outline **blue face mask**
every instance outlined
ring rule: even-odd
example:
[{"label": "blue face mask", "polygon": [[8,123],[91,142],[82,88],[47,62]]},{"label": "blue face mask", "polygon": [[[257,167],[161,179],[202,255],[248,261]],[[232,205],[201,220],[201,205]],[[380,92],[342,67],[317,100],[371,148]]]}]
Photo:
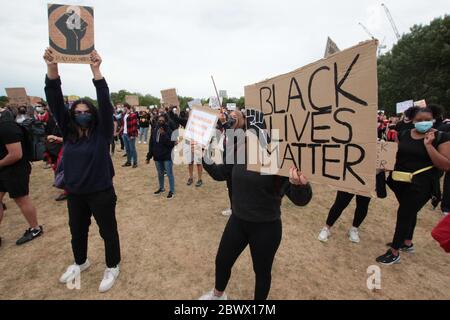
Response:
[{"label": "blue face mask", "polygon": [[89,127],[92,121],[92,115],[90,114],[78,114],[76,115],[75,116],[75,121],[80,127],[85,128]]},{"label": "blue face mask", "polygon": [[119,120],[123,117],[122,116],[121,114],[117,114],[116,117],[117,120]]},{"label": "blue face mask", "polygon": [[433,121],[423,121],[415,123],[415,129],[420,133],[425,133],[429,131],[433,126]]}]

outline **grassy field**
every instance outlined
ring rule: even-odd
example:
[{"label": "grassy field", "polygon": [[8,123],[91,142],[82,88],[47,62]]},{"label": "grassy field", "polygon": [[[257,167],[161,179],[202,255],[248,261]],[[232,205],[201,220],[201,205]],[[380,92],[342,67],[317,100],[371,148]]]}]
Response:
[{"label": "grassy field", "polygon": [[[120,168],[123,159],[118,152],[114,158],[116,171],[115,184],[118,199],[117,214],[122,251],[121,273],[115,287],[107,294],[99,294],[98,287],[105,267],[103,243],[94,220],[91,226],[89,249],[90,269],[82,274],[81,290],[70,290],[58,283],[59,276],[73,260],[71,251],[66,204],[53,201],[59,192],[51,187],[53,176],[51,170],[44,170],[42,163],[35,163],[31,180],[31,194],[38,211],[40,223],[44,225],[45,233],[42,237],[21,247],[15,246],[15,241],[27,227],[24,219],[12,201],[7,197],[6,202],[8,207],[0,231],[3,241],[0,251],[0,299],[195,299],[214,286],[214,260],[222,232],[227,220],[219,213],[229,205],[225,183],[215,182],[205,174],[203,187],[186,186],[187,167],[175,166],[176,196],[173,200],[152,196],[157,187],[156,169],[152,161],[148,166],[143,162],[147,146],[139,145],[139,169]],[[441,218],[440,212],[431,210],[429,204],[419,215],[415,238],[416,254],[402,254],[402,263],[389,267],[381,267],[381,290],[373,291],[366,289],[367,268],[375,263],[375,258],[386,250],[385,243],[392,239],[397,204],[392,193],[384,200],[375,199],[371,202],[368,217],[360,229],[361,244],[350,243],[346,235],[353,218],[354,202],[345,212],[332,231],[332,236],[326,245],[316,239],[336,193],[325,186],[314,185],[313,201],[305,208],[296,207],[287,199],[283,200],[282,214],[283,224],[283,239],[273,267],[270,299],[450,299],[450,255],[444,253],[429,233]],[[253,298],[254,276],[248,247],[236,262],[227,291],[230,299],[249,299]]]}]

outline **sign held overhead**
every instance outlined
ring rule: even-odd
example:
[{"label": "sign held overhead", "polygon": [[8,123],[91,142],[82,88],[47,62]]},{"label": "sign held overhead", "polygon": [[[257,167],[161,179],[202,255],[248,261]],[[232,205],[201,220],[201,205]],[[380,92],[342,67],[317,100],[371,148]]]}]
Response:
[{"label": "sign held overhead", "polygon": [[91,64],[90,55],[94,48],[94,14],[93,7],[70,5],[52,4],[48,4],[49,45],[53,50],[55,62],[60,63],[68,63]]}]

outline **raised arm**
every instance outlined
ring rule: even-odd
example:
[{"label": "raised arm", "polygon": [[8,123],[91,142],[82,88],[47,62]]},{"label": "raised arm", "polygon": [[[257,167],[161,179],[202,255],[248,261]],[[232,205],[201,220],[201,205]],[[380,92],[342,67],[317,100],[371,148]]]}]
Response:
[{"label": "raised arm", "polygon": [[61,82],[58,69],[58,65],[54,62],[53,53],[51,49],[47,48],[44,55],[44,59],[47,65],[47,73],[45,81],[45,91],[46,97],[49,107],[57,122],[64,136],[67,129],[67,125],[69,121],[69,115],[68,111],[65,106],[64,99],[61,88]]},{"label": "raised arm", "polygon": [[90,58],[92,62],[90,66],[94,77],[93,82],[96,89],[97,98],[99,109],[99,129],[108,139],[113,137],[114,132],[114,128],[113,119],[114,109],[110,99],[110,95],[108,85],[101,72],[100,67],[102,60],[98,53],[94,50],[91,54]]}]

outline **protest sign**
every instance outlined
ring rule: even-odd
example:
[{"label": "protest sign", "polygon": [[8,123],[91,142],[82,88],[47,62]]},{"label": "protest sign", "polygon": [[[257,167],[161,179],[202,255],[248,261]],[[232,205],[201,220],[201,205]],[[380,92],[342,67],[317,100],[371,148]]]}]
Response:
[{"label": "protest sign", "polygon": [[41,97],[33,96],[29,96],[29,101],[32,106],[33,106],[37,105],[42,102],[42,98]]},{"label": "protest sign", "polygon": [[55,62],[60,63],[71,63],[90,64],[90,54],[94,49],[94,12],[92,7],[71,5],[48,4],[49,43],[54,53]]},{"label": "protest sign", "polygon": [[412,100],[408,100],[406,101],[400,102],[396,104],[396,112],[397,114],[401,114],[409,108],[413,106],[414,105],[414,101]]},{"label": "protest sign", "polygon": [[28,106],[30,103],[30,101],[25,88],[21,87],[17,88],[5,88],[6,93],[8,97],[9,105],[12,106]]},{"label": "protest sign", "polygon": [[161,95],[164,102],[164,105],[167,107],[177,107],[180,105],[175,87],[171,89],[161,90]]},{"label": "protest sign", "polygon": [[194,106],[202,106],[202,103],[200,99],[195,99],[193,100],[188,102],[188,105],[191,110]]},{"label": "protest sign", "polygon": [[421,107],[419,108],[423,108],[427,107],[427,105],[426,100],[418,100],[420,101],[415,101],[414,104],[414,106]]},{"label": "protest sign", "polygon": [[365,42],[289,73],[245,87],[245,100],[247,108],[262,110],[271,138],[271,143],[268,147],[271,157],[277,162],[275,167],[272,162],[267,163],[258,156],[256,166],[249,164],[248,169],[264,172],[266,168],[277,168],[270,173],[288,176],[290,166],[296,166],[313,182],[330,185],[339,190],[365,195],[374,195],[375,187],[376,147],[377,89],[377,62],[376,58],[377,40]]},{"label": "protest sign", "polygon": [[222,98],[226,98],[228,97],[227,92],[227,90],[219,90],[219,97]]},{"label": "protest sign", "polygon": [[340,52],[340,50],[337,46],[335,42],[329,37],[327,39],[326,50],[325,48],[324,58],[328,58],[331,55],[337,52]]},{"label": "protest sign", "polygon": [[136,95],[126,95],[125,98],[125,102],[129,104],[131,106],[139,106],[139,97]]},{"label": "protest sign", "polygon": [[389,171],[393,171],[395,166],[396,160],[396,156],[398,148],[398,144],[395,142],[377,141],[377,161],[376,168],[379,169]]},{"label": "protest sign", "polygon": [[226,107],[227,109],[227,110],[231,111],[235,111],[236,109],[236,103],[227,103]]},{"label": "protest sign", "polygon": [[220,100],[215,96],[211,96],[209,100],[209,107],[217,110],[221,108],[222,103],[223,99],[221,97]]},{"label": "protest sign", "polygon": [[184,134],[184,139],[189,141],[193,141],[203,146],[207,146],[211,139],[215,129],[220,111],[216,111],[209,108],[195,106],[190,113],[187,125]]}]

